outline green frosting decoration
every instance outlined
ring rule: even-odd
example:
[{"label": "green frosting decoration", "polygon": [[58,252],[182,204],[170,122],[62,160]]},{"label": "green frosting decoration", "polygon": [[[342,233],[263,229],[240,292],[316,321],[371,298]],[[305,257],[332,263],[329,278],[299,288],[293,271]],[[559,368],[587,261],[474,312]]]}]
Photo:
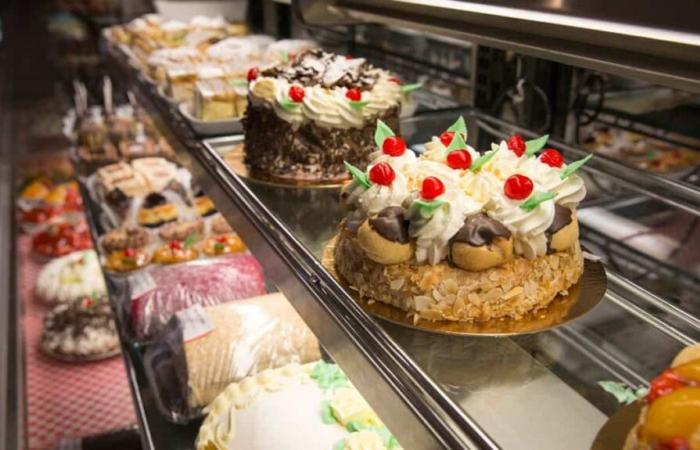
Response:
[{"label": "green frosting decoration", "polygon": [[374,137],[376,146],[381,150],[384,140],[388,137],[390,137],[395,135],[391,128],[378,118],[377,125]]},{"label": "green frosting decoration", "polygon": [[345,443],[345,439],[342,439],[340,440],[334,444],[333,449],[334,450],[344,450],[346,445]]},{"label": "green frosting decoration", "polygon": [[534,210],[538,206],[545,201],[555,198],[557,194],[554,192],[539,192],[532,195],[524,202],[520,204],[520,208],[528,212]]},{"label": "green frosting decoration", "polygon": [[414,84],[409,84],[401,85],[400,88],[400,92],[403,93],[409,93],[414,91],[422,87],[422,83],[412,83]]},{"label": "green frosting decoration", "polygon": [[350,421],[346,426],[346,430],[351,433],[363,431],[368,430],[377,434],[382,440],[385,447],[390,450],[393,449],[401,447],[395,437],[391,434],[387,428],[383,427],[375,427],[364,424],[360,422],[354,421]]},{"label": "green frosting decoration", "polygon": [[544,135],[536,139],[526,141],[526,149],[525,154],[528,156],[533,156],[537,152],[543,148],[547,141],[550,135]]},{"label": "green frosting decoration", "polygon": [[247,87],[248,85],[248,81],[245,79],[234,79],[230,81],[230,85],[235,88],[236,87]]},{"label": "green frosting decoration", "polygon": [[561,172],[560,177],[561,180],[565,180],[573,174],[585,164],[593,157],[593,154],[589,154],[589,155],[579,160],[573,162],[567,165],[565,169]]},{"label": "green frosting decoration", "polygon": [[312,379],[316,380],[320,388],[324,390],[338,388],[346,386],[348,383],[348,379],[342,371],[337,365],[327,363],[323,361],[319,361],[315,366],[310,375]]},{"label": "green frosting decoration", "polygon": [[449,204],[445,200],[437,199],[429,201],[421,200],[419,199],[414,201],[413,205],[417,208],[419,212],[422,217],[427,219],[433,216],[433,215],[437,209],[446,204]]},{"label": "green frosting decoration", "polygon": [[598,384],[607,392],[614,396],[617,401],[622,404],[628,405],[645,396],[648,392],[647,388],[642,387],[635,389],[632,388],[623,383],[615,381],[599,381]]},{"label": "green frosting decoration", "polygon": [[372,184],[369,180],[366,174],[358,168],[354,166],[346,161],[343,162],[346,168],[356,182],[361,185],[366,189],[370,188]]},{"label": "green frosting decoration", "polygon": [[192,233],[187,236],[183,242],[183,245],[184,249],[187,249],[193,245],[199,238],[199,237],[196,233]]},{"label": "green frosting decoration", "polygon": [[294,110],[299,107],[301,103],[297,103],[286,97],[279,101],[280,107],[281,105],[284,109],[289,111]]},{"label": "green frosting decoration", "polygon": [[283,63],[287,63],[289,59],[288,54],[286,51],[281,51],[280,54],[280,61]]},{"label": "green frosting decoration", "polygon": [[324,424],[330,425],[335,424],[339,424],[332,412],[329,399],[322,402],[321,408],[321,417]]},{"label": "green frosting decoration", "polygon": [[462,137],[461,132],[455,132],[454,136],[449,145],[447,148],[448,153],[449,153],[456,150],[466,149],[467,145]]},{"label": "green frosting decoration", "polygon": [[471,172],[478,172],[488,161],[494,157],[498,150],[492,150],[485,153],[479,157],[474,161],[470,167]]},{"label": "green frosting decoration", "polygon": [[355,110],[357,111],[361,111],[365,106],[369,104],[369,100],[360,100],[358,101],[349,101],[350,106]]},{"label": "green frosting decoration", "polygon": [[457,134],[462,134],[464,135],[464,139],[466,139],[467,135],[467,130],[465,121],[462,115],[447,129],[447,131],[451,131],[456,133]]}]

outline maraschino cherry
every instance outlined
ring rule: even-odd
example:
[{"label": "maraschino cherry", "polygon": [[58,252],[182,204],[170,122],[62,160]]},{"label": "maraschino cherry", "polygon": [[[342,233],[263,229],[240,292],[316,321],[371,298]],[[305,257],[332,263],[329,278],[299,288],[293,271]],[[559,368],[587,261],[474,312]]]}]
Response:
[{"label": "maraschino cherry", "polygon": [[515,134],[508,139],[507,144],[508,148],[512,151],[518,156],[522,156],[526,150],[526,145],[525,141],[521,135]]},{"label": "maraschino cherry", "polygon": [[394,157],[403,155],[407,149],[406,143],[401,137],[395,136],[390,136],[385,138],[382,144],[382,152],[386,154]]},{"label": "maraschino cherry", "polygon": [[668,369],[652,380],[646,400],[648,404],[652,403],[658,398],[671,393],[685,386],[686,384],[683,380],[670,369]]},{"label": "maraschino cherry", "polygon": [[559,168],[563,166],[564,163],[564,159],[560,152],[551,148],[546,149],[540,154],[539,159],[541,162],[555,168]]},{"label": "maraschino cherry", "polygon": [[349,89],[348,89],[345,95],[349,100],[354,101],[360,101],[362,97],[362,92],[357,88],[351,88]]},{"label": "maraschino cherry", "polygon": [[380,162],[372,167],[369,172],[369,178],[371,182],[380,185],[385,186],[389,186],[395,179],[396,175],[392,167],[388,163],[384,162]]},{"label": "maraschino cherry", "polygon": [[471,166],[472,162],[472,158],[470,154],[467,150],[456,150],[451,152],[447,156],[446,161],[448,166],[453,169],[467,169]]},{"label": "maraschino cherry", "polygon": [[173,250],[181,250],[183,247],[182,242],[175,240],[170,243],[170,248]]},{"label": "maraschino cherry", "polygon": [[248,70],[246,77],[248,82],[250,82],[256,80],[259,74],[259,70],[257,67],[253,67]]},{"label": "maraschino cherry", "polygon": [[421,197],[427,200],[431,200],[436,198],[441,195],[445,192],[445,187],[442,181],[438,178],[433,176],[429,176],[424,179],[422,183],[421,190]]},{"label": "maraschino cherry", "polygon": [[506,178],[504,185],[504,193],[506,197],[515,200],[523,200],[530,196],[534,188],[532,180],[526,176],[520,174],[516,174]]},{"label": "maraschino cherry", "polygon": [[[442,144],[446,147],[448,147],[451,143],[454,137],[455,133],[454,131],[444,131],[439,137],[439,138]],[[465,137],[464,134],[462,134],[462,138],[464,141]]]},{"label": "maraschino cherry", "polygon": [[127,247],[129,248],[125,248],[123,252],[124,256],[129,258],[134,257],[136,256],[136,252],[134,248],[133,248]]},{"label": "maraschino cherry", "polygon": [[289,88],[288,97],[294,102],[298,103],[302,102],[305,96],[305,91],[303,87],[296,85],[294,85]]}]

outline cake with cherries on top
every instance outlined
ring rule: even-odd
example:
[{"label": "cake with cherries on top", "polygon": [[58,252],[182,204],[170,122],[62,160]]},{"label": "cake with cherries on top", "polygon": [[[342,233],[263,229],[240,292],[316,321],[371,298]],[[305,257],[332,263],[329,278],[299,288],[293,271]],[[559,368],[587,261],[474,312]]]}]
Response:
[{"label": "cake with cherries on top", "polygon": [[343,187],[341,200],[348,212],[334,246],[333,257],[336,271],[366,300],[384,302],[406,311],[416,323],[419,319],[479,322],[501,318],[519,319],[528,313],[545,307],[577,282],[583,271],[583,259],[578,240],[577,206],[587,193],[583,180],[575,173],[591,156],[567,165],[558,150],[544,148],[547,137],[526,141],[518,135],[492,145],[490,150],[480,153],[465,143],[467,132],[464,120],[460,119],[446,131],[426,144],[426,152],[419,157],[407,149],[404,141],[382,122],[378,123],[375,139],[378,150],[372,153],[367,171],[346,164],[354,180]]},{"label": "cake with cherries on top", "polygon": [[365,168],[373,146],[374,123],[379,118],[395,128],[398,124],[402,91],[416,86],[400,86],[399,81],[388,72],[374,67],[363,58],[353,58],[327,53],[321,50],[311,50],[301,53],[287,62],[261,71],[256,68],[250,70],[247,77],[249,82],[248,108],[244,119],[246,162],[251,172],[290,182],[335,182],[349,179],[343,161]]}]

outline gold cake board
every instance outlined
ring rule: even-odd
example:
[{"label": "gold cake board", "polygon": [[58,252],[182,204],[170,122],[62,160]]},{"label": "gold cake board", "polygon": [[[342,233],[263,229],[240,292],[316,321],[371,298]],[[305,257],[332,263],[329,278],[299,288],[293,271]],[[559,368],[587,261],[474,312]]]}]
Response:
[{"label": "gold cake board", "polygon": [[608,420],[599,431],[595,438],[590,450],[619,450],[623,449],[629,432],[636,424],[639,418],[643,405],[642,401],[637,401],[633,403],[625,406],[618,411],[612,416]]},{"label": "gold cake board", "polygon": [[568,289],[568,295],[560,295],[545,308],[531,313],[520,319],[496,319],[482,322],[434,321],[420,319],[416,322],[404,311],[392,305],[360,298],[356,289],[349,285],[336,271],[334,260],[334,250],[338,237],[337,235],[327,243],[322,256],[322,264],[346,290],[350,296],[370,314],[383,320],[408,328],[440,334],[467,336],[509,336],[534,333],[549,330],[572,322],[589,312],[600,303],[607,289],[607,279],[603,265],[598,261],[584,259],[584,271],[578,283]]}]

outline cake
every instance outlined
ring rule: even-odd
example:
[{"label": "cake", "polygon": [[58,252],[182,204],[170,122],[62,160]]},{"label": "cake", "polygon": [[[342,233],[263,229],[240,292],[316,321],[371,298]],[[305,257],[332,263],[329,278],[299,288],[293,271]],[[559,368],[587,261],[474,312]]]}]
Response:
[{"label": "cake", "polygon": [[43,352],[51,356],[66,360],[83,361],[109,356],[118,351],[119,345],[118,335],[106,297],[88,296],[84,298],[76,298],[69,302],[57,305],[44,317],[41,341],[41,348]]},{"label": "cake", "polygon": [[298,450],[400,450],[401,446],[357,390],[337,366],[321,361],[303,364],[293,364],[265,371],[228,386],[207,408],[208,414],[199,431],[196,442],[196,450],[262,450],[273,449]]},{"label": "cake", "polygon": [[50,304],[63,303],[80,298],[94,295],[98,297],[106,296],[106,287],[97,256],[94,250],[87,250],[72,253],[49,262],[41,271],[37,279],[36,290],[37,295],[44,301]]},{"label": "cake", "polygon": [[401,87],[393,82],[389,72],[374,67],[362,58],[350,58],[317,50],[308,50],[284,63],[265,70],[251,69],[247,77],[249,83],[248,106],[243,122],[246,135],[245,146],[245,161],[252,173],[272,177],[283,181],[338,182],[348,178],[343,161],[365,168],[374,145],[373,135],[375,119],[380,118],[394,128],[398,127]]},{"label": "cake", "polygon": [[583,260],[578,238],[576,207],[586,194],[584,182],[575,173],[590,157],[567,165],[559,152],[553,149],[543,149],[547,136],[526,142],[519,135],[492,145],[490,150],[480,153],[465,143],[467,130],[461,118],[447,130],[427,143],[425,153],[419,157],[406,148],[405,142],[380,121],[375,136],[378,150],[372,154],[368,171],[346,164],[354,179],[341,190],[341,201],[349,212],[332,247],[335,271],[365,300],[388,303],[403,310],[417,322],[421,319],[478,322],[503,318],[520,319],[526,314],[546,307],[558,296],[577,282],[583,271]]},{"label": "cake", "polygon": [[651,382],[648,393],[643,400],[644,405],[637,423],[629,433],[624,446],[624,450],[700,450],[700,345],[696,344],[681,351],[674,360],[671,367],[663,372]]},{"label": "cake", "polygon": [[43,257],[52,258],[63,256],[76,251],[88,249],[92,247],[92,242],[88,227],[84,219],[73,223],[66,221],[50,224],[47,229],[35,235],[32,241],[32,248],[35,253]]}]

